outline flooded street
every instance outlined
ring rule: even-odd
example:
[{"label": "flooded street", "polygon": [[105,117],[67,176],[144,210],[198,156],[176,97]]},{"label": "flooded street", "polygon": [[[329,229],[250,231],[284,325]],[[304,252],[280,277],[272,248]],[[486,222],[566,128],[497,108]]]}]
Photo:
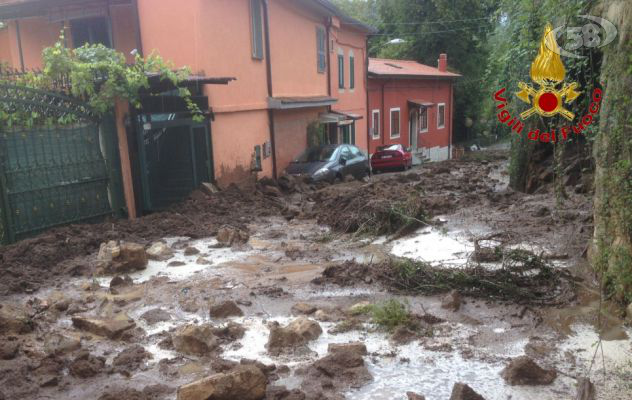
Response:
[{"label": "flooded street", "polygon": [[[557,235],[576,228],[574,221],[548,230],[545,223],[533,223],[533,211],[549,200],[546,196],[493,201],[507,193],[502,170],[507,164],[499,161],[476,176],[490,189],[475,202],[466,198],[476,192],[464,192],[459,206],[440,211],[427,223],[404,235],[369,236],[335,231],[313,218],[257,217],[247,222],[248,239],[224,247],[215,236],[195,238],[165,235],[160,241],[170,255],[163,260],[150,259],[146,267],[115,284],[111,274],[67,278],[55,286],[42,288],[36,293],[5,296],[2,304],[28,308],[37,327],[21,336],[19,356],[1,361],[3,399],[180,399],[177,388],[213,374],[225,373],[236,364],[263,363],[268,384],[268,398],[406,400],[408,391],[424,395],[427,400],[448,400],[455,384],[464,383],[486,399],[517,400],[569,399],[575,396],[578,377],[588,377],[594,383],[598,399],[627,399],[632,395],[632,330],[602,305],[603,318],[598,318],[599,303],[593,284],[586,280],[579,283],[574,301],[549,307],[462,293],[456,307],[446,306],[446,293],[424,294],[395,290],[371,275],[357,276],[340,285],[326,273],[328,267],[356,264],[371,268],[393,256],[447,270],[462,271],[471,266],[483,247],[496,252],[527,248],[543,259],[550,259],[554,269],[580,271],[585,260]],[[557,371],[551,384],[511,385],[500,375],[512,359],[526,355],[542,367]],[[404,306],[420,331],[389,331],[376,322],[378,318],[366,309],[395,300]],[[318,364],[335,354],[330,345],[361,342],[367,348],[361,362],[329,374],[330,364]],[[314,335],[289,345],[292,336],[282,330],[298,318],[306,318]],[[479,264],[489,270],[503,270],[505,260],[489,258]],[[98,329],[81,319],[107,320],[108,328]],[[115,324],[128,324],[122,333],[110,334]],[[282,333],[279,352],[275,350],[272,337]],[[463,175],[471,169],[466,164],[450,174]],[[382,181],[399,178],[383,174],[372,179]],[[276,391],[287,394],[271,397],[271,387],[285,387]],[[28,372],[28,384],[19,383]],[[124,360],[122,353],[136,355]],[[94,252],[85,260],[95,260]],[[518,220],[516,214],[531,221]]]}]

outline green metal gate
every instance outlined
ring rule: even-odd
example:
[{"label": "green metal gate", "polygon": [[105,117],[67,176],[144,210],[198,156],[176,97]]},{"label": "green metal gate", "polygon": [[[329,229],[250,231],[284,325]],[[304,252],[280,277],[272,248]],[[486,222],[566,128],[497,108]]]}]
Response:
[{"label": "green metal gate", "polygon": [[174,119],[175,114],[144,114],[138,116],[138,126],[137,135],[142,189],[143,211],[154,211],[163,209],[183,199],[203,182],[212,180],[213,176],[209,121],[197,123],[188,118]]},{"label": "green metal gate", "polygon": [[68,126],[50,125],[0,127],[0,242],[9,243],[34,234],[50,227],[70,223],[94,220],[121,210],[123,203],[115,127],[113,117],[97,122],[82,103],[63,94],[46,92],[18,86],[0,84],[0,101],[3,111],[26,110],[55,118],[68,114],[80,117],[80,122]]}]

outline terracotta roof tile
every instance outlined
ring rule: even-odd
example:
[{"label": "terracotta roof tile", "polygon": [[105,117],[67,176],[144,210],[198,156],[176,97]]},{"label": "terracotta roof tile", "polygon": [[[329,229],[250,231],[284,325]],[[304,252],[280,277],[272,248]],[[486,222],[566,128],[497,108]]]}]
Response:
[{"label": "terracotta roof tile", "polygon": [[436,77],[449,78],[453,78],[460,77],[461,75],[449,72],[442,72],[437,68],[422,64],[415,61],[405,60],[370,58],[368,67],[369,75],[386,76]]}]

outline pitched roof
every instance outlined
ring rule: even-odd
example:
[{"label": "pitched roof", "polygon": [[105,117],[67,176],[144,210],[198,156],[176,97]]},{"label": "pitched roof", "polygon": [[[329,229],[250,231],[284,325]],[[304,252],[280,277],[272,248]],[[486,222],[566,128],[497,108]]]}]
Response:
[{"label": "pitched roof", "polygon": [[368,67],[369,77],[373,76],[376,77],[399,77],[422,78],[434,77],[439,78],[456,78],[462,76],[455,73],[444,71],[446,72],[441,71],[437,68],[422,64],[415,61],[405,60],[370,58]]}]

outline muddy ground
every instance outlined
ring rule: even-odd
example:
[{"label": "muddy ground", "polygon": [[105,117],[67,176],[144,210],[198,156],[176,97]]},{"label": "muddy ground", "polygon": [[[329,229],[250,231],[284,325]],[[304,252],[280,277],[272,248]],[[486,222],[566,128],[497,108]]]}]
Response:
[{"label": "muddy ground", "polygon": [[[518,193],[507,188],[506,154],[488,151],[472,159],[428,164],[408,172],[376,175],[369,180],[317,187],[291,181],[264,182],[250,189],[230,188],[217,194],[194,193],[189,200],[171,210],[135,220],[59,228],[0,250],[2,267],[0,323],[0,399],[250,399],[407,399],[414,393],[436,400],[478,398],[456,383],[465,383],[485,399],[575,399],[578,380],[588,376],[595,385],[597,399],[632,398],[632,332],[606,304],[600,318],[598,289],[586,262],[586,247],[592,231],[592,211],[586,189],[568,186],[568,197],[557,207],[550,187],[540,187],[535,194]],[[468,271],[474,264],[489,271],[502,269],[506,254],[519,249],[544,260],[556,275],[563,276],[565,291],[559,291],[555,282],[545,304],[456,286],[456,291],[403,289],[373,273],[394,259],[452,271]],[[146,249],[159,240],[163,253],[150,259],[145,269],[113,275],[98,262],[99,246],[111,240],[137,243]],[[405,307],[405,323],[383,324],[374,310],[394,300]],[[528,356],[542,371],[519,357]],[[360,342],[349,346],[329,345]]]}]

